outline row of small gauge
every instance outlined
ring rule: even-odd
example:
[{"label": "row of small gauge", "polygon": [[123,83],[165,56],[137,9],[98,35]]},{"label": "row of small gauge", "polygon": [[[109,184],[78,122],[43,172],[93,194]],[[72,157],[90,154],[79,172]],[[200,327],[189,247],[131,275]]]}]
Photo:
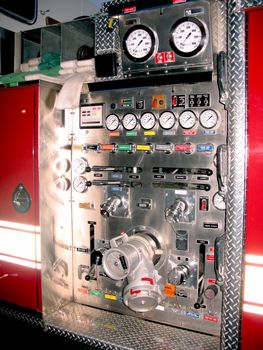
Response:
[{"label": "row of small gauge", "polygon": [[[157,123],[157,119],[154,113],[150,112],[146,112],[141,115],[139,120],[134,113],[129,113],[125,114],[121,120],[117,114],[111,114],[107,116],[105,120],[105,124],[106,128],[110,131],[116,131],[121,125],[125,129],[129,131],[133,130],[139,125],[145,130],[149,130],[154,128]],[[197,123],[198,119],[196,115],[193,111],[189,110],[185,110],[177,117],[175,113],[170,111],[165,111],[161,113],[158,119],[158,122],[161,128],[165,130],[168,130],[176,127],[178,122],[181,127],[185,129],[190,129],[194,127]],[[201,126],[207,129],[211,129],[215,127],[218,123],[219,119],[217,112],[211,109],[206,109],[200,114],[199,119]]]}]

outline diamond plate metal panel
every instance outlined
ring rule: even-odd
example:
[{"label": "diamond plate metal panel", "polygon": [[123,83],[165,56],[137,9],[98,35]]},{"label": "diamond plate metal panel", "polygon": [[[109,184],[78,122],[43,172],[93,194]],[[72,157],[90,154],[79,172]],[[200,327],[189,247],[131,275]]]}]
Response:
[{"label": "diamond plate metal panel", "polygon": [[46,320],[46,325],[49,332],[75,340],[85,344],[103,349],[117,350],[121,349],[130,350],[132,349],[149,350],[218,350],[220,345],[217,337],[201,334],[180,329],[174,327],[166,326],[139,319],[126,315],[122,315],[77,304],[72,303],[50,316]]},{"label": "diamond plate metal panel", "polygon": [[226,9],[226,4],[224,0],[212,0],[211,3],[211,9],[212,27],[213,47],[213,51],[214,53],[218,53],[221,51],[226,51],[227,41],[227,35],[226,30],[227,26]]},{"label": "diamond plate metal panel", "polygon": [[237,11],[237,5],[235,1],[229,1],[228,26],[229,33],[228,40],[229,44],[228,61],[229,101],[228,107],[229,117],[229,178],[228,183],[227,206],[226,238],[225,245],[225,265],[224,288],[222,329],[221,348],[234,350],[239,348],[240,329],[241,296],[242,278],[244,231],[244,221],[246,164],[246,96],[245,59],[245,14]]},{"label": "diamond plate metal panel", "polygon": [[28,310],[25,311],[21,310],[14,306],[8,305],[4,303],[0,303],[0,315],[5,318],[8,319],[13,320],[20,321],[29,325],[35,327],[43,328],[43,321],[40,314],[38,315],[32,314],[27,311]]},{"label": "diamond plate metal panel", "polygon": [[237,9],[239,10],[246,9],[259,6],[263,6],[263,1],[261,0],[238,0],[237,3]]},{"label": "diamond plate metal panel", "polygon": [[108,1],[104,3],[102,7],[102,11],[107,12],[109,7],[109,6],[114,5],[118,5],[123,4],[131,1],[129,0],[115,0],[111,1]]}]

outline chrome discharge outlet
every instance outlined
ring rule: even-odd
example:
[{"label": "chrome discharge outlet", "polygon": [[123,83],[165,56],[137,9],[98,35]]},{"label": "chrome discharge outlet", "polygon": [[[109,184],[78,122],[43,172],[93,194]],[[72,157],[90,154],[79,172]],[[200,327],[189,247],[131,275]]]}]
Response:
[{"label": "chrome discharge outlet", "polygon": [[145,233],[136,233],[130,237],[126,234],[124,234],[115,238],[110,241],[111,248],[104,253],[102,264],[104,271],[108,277],[114,280],[122,280],[127,278],[128,283],[123,292],[123,302],[127,307],[136,312],[148,312],[155,309],[161,300],[161,295],[158,284],[158,274],[154,266],[154,261],[155,251],[157,248],[156,243],[149,234]]}]

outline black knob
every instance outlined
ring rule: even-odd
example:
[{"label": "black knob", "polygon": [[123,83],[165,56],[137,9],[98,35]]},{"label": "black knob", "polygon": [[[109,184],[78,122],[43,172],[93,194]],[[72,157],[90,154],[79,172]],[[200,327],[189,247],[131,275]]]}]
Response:
[{"label": "black knob", "polygon": [[86,45],[84,45],[80,47],[79,48],[77,52],[77,60],[83,60],[90,59],[94,57],[94,48],[90,47]]}]

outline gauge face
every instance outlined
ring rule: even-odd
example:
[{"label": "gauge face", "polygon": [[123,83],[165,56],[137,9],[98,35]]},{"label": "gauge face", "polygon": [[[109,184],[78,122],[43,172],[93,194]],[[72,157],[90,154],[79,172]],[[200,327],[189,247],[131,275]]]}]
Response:
[{"label": "gauge face", "polygon": [[176,123],[177,120],[174,114],[175,113],[173,113],[169,111],[166,111],[162,113],[159,118],[159,123],[160,125],[163,129],[168,130],[174,127]]},{"label": "gauge face", "polygon": [[74,160],[73,165],[73,170],[78,174],[82,174],[86,172],[86,168],[88,167],[88,163],[86,159],[82,158],[78,158]]},{"label": "gauge face", "polygon": [[111,114],[107,116],[105,122],[106,128],[111,131],[112,131],[116,130],[119,126],[120,122],[118,116],[114,114]]},{"label": "gauge face", "polygon": [[140,119],[140,123],[143,129],[148,130],[152,129],[155,125],[156,123],[156,119],[154,114],[149,112],[143,113]]},{"label": "gauge face", "polygon": [[213,200],[213,205],[214,205],[216,209],[221,210],[225,210],[226,208],[226,206],[225,201],[223,196],[218,192],[214,195]]},{"label": "gauge face", "polygon": [[206,110],[202,112],[199,118],[200,122],[201,125],[205,128],[210,129],[215,127],[218,121],[218,117],[217,113],[213,110]]},{"label": "gauge face", "polygon": [[124,37],[123,42],[123,48],[126,55],[129,59],[135,62],[144,62],[148,60],[156,50],[157,42],[156,36],[152,30],[148,27],[143,25],[135,25],[127,31]]},{"label": "gauge face", "polygon": [[87,181],[85,177],[81,176],[76,178],[73,180],[73,187],[77,192],[82,193],[86,191],[88,187],[87,185]]},{"label": "gauge face", "polygon": [[195,112],[189,111],[185,111],[181,113],[179,117],[179,122],[182,128],[183,127],[185,129],[189,129],[194,127],[196,123],[196,117],[194,113]]},{"label": "gauge face", "polygon": [[127,130],[132,130],[136,127],[137,123],[137,119],[135,115],[131,113],[129,113],[125,115],[124,116],[122,120],[123,127]]},{"label": "gauge face", "polygon": [[195,55],[202,50],[205,45],[206,41],[206,33],[205,28],[201,21],[193,17],[184,17],[177,21],[173,26],[171,30],[170,40],[170,44],[174,51],[179,55],[185,57],[190,57]]}]

